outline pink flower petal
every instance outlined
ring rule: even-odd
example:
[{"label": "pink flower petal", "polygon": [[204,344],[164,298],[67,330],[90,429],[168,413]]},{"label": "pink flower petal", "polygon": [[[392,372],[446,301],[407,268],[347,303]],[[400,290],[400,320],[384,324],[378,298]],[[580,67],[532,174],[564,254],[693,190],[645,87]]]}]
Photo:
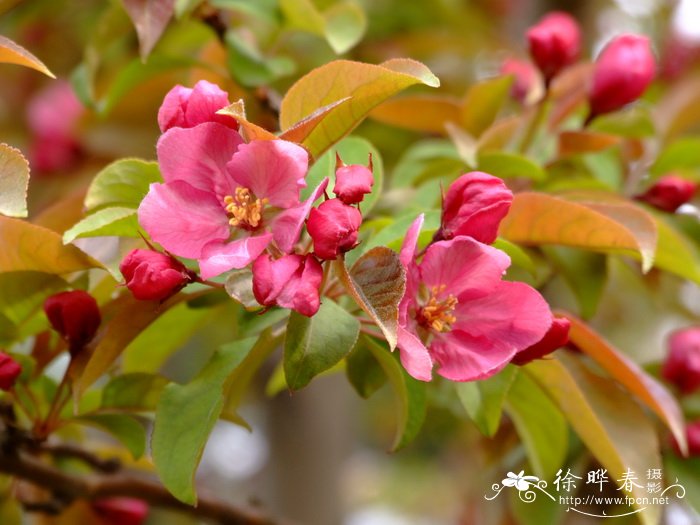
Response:
[{"label": "pink flower petal", "polygon": [[400,359],[405,370],[414,378],[423,381],[430,381],[432,378],[432,372],[433,363],[427,348],[423,344],[418,337],[400,325],[397,332],[398,338],[398,346],[400,353]]},{"label": "pink flower petal", "polygon": [[182,180],[163,184],[151,184],[149,192],[141,203],[138,212],[139,223],[146,230],[153,240],[175,255],[190,258],[199,258],[203,247],[212,241],[228,239],[230,230],[227,215],[222,205],[211,193],[195,188]]},{"label": "pink flower petal", "polygon": [[271,227],[274,236],[274,240],[277,245],[283,252],[288,253],[292,252],[294,245],[298,240],[305,221],[314,203],[324,192],[329,182],[329,178],[325,178],[316,188],[308,199],[300,205],[283,211],[273,220]]},{"label": "pink flower petal", "polygon": [[424,214],[420,214],[413,222],[409,228],[404,239],[400,252],[400,261],[406,268],[413,262],[417,246],[418,237],[424,221]]},{"label": "pink flower petal", "polygon": [[265,306],[273,305],[285,285],[290,281],[301,265],[303,256],[295,254],[284,256],[278,259],[274,259],[268,254],[261,254],[255,261],[252,268],[253,274],[253,290],[256,300],[261,304]]},{"label": "pink flower petal", "polygon": [[235,185],[228,175],[226,165],[243,142],[238,132],[218,123],[208,122],[191,128],[172,128],[162,135],[157,146],[158,159],[163,177],[166,182],[181,180],[200,190],[211,192],[221,201],[227,195],[234,195]]},{"label": "pink flower petal", "polygon": [[282,208],[288,208],[299,204],[299,191],[306,186],[305,178],[308,167],[308,154],[303,148],[293,143],[281,140],[260,140],[241,145],[227,166],[228,170],[236,185],[250,189],[257,198],[267,198],[271,206]]},{"label": "pink flower petal", "polygon": [[266,248],[272,238],[272,233],[264,233],[264,234],[252,237],[247,237],[235,240],[228,243],[218,242],[214,242],[205,246],[199,259],[201,275],[203,279],[208,279],[232,269],[238,269],[243,268],[255,260]]},{"label": "pink flower petal", "polygon": [[469,237],[458,237],[450,241],[442,241],[432,244],[428,249],[420,265],[421,280],[429,287],[445,285],[447,293],[460,297],[468,293],[469,299],[490,294],[500,282],[504,272],[510,264],[510,259],[504,252],[481,243]]},{"label": "pink flower petal", "polygon": [[483,379],[490,377],[505,367],[516,353],[516,349],[504,344],[489,336],[479,335],[474,335],[458,330],[454,330],[435,339],[430,346],[430,353],[439,365],[437,373],[445,378],[455,381],[471,381]]},{"label": "pink flower petal", "polygon": [[293,309],[303,315],[310,317],[314,315],[318,310],[320,306],[320,287],[323,276],[323,270],[321,265],[312,255],[308,255],[302,258],[302,265],[294,276],[282,289],[276,301],[279,306]]}]

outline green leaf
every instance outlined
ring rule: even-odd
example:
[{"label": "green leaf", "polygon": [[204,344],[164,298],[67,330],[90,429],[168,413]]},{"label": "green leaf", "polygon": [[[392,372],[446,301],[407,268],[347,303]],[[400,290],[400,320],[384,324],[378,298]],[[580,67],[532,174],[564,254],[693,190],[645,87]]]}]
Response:
[{"label": "green leaf", "polygon": [[333,188],[335,183],[336,151],[346,165],[354,164],[367,165],[371,154],[373,167],[374,183],[371,194],[366,195],[361,205],[363,215],[367,215],[377,202],[382,192],[384,176],[384,169],[381,154],[370,142],[363,138],[354,136],[350,136],[345,138],[317,160],[311,168],[306,179],[307,186],[302,192],[302,199],[309,197],[313,191],[324,178],[329,177],[329,191]]},{"label": "green leaf", "polygon": [[104,268],[101,264],[74,246],[63,244],[61,236],[57,233],[48,229],[17,219],[0,216],[0,245],[13,248],[0,250],[0,272],[34,271],[58,275],[96,268]]},{"label": "green leaf", "polygon": [[342,60],[333,61],[313,70],[295,83],[288,91],[281,104],[280,123],[283,131],[288,129],[320,108],[347,97],[352,97],[349,102],[334,107],[302,143],[310,151],[313,157],[317,157],[353,130],[374,107],[407,87],[418,84],[423,84],[433,87],[439,86],[439,81],[425,65],[409,59],[392,59],[380,65],[374,65]]},{"label": "green leaf", "polygon": [[472,420],[483,434],[490,437],[496,433],[500,424],[504,401],[513,382],[518,374],[518,368],[511,365],[495,375],[485,380],[468,382],[456,383],[455,387],[460,401]]},{"label": "green leaf", "polygon": [[180,348],[211,318],[212,310],[208,308],[191,308],[183,302],[165,311],[147,327],[135,335],[122,354],[122,368],[124,372],[138,372],[153,373],[157,371],[163,366],[170,355]]},{"label": "green leaf", "polygon": [[337,55],[342,54],[354,47],[361,39],[365,32],[367,25],[367,20],[363,9],[355,2],[351,0],[347,0],[336,3],[324,12],[325,24],[324,30],[326,39]]},{"label": "green leaf", "polygon": [[0,214],[13,217],[27,217],[28,213],[27,206],[27,192],[29,181],[29,165],[27,161],[20,151],[4,143],[0,143]]},{"label": "green leaf", "polygon": [[[532,362],[524,368],[559,408],[589,450],[608,472],[611,480],[619,480],[628,468],[637,473],[645,472],[649,469],[660,468],[659,445],[654,426],[638,404],[614,383],[590,372],[573,357],[560,353],[557,357]],[[659,507],[648,506],[638,514],[643,525],[657,525],[659,517]],[[633,486],[630,496],[636,498],[646,496],[646,489]]]},{"label": "green leaf", "polygon": [[63,279],[51,274],[36,272],[9,272],[0,274],[0,312],[10,320],[13,324],[18,325],[28,320],[30,316],[40,309],[45,299],[50,295],[66,289],[68,285]]},{"label": "green leaf", "polygon": [[536,181],[543,181],[546,177],[546,173],[540,166],[526,157],[510,153],[489,151],[478,155],[478,170],[483,171],[495,176],[503,178],[509,178],[518,177],[530,179]]},{"label": "green leaf", "polygon": [[346,375],[350,383],[356,391],[362,398],[367,399],[376,391],[386,383],[387,377],[378,361],[367,347],[365,343],[365,338],[359,338],[358,342],[353,350],[346,359]]},{"label": "green leaf", "polygon": [[543,479],[553,478],[557,470],[562,467],[566,458],[569,444],[567,423],[562,413],[537,384],[527,374],[521,373],[514,380],[507,394],[504,406],[506,412],[513,422],[526,450],[529,461],[537,476]]},{"label": "green leaf", "polygon": [[588,320],[595,314],[607,282],[607,271],[606,256],[582,250],[557,246],[547,246],[542,249],[571,288],[575,295],[579,305],[581,317]]},{"label": "green leaf", "polygon": [[113,207],[109,207],[97,211],[89,215],[76,224],[65,232],[63,236],[63,242],[67,244],[78,238],[104,236],[139,237],[139,230],[138,221],[135,210],[131,208]]},{"label": "green leaf", "polygon": [[655,126],[649,111],[643,107],[636,105],[625,110],[599,116],[589,126],[591,130],[609,133],[630,138],[642,138],[653,136],[655,132]]},{"label": "green leaf", "polygon": [[508,100],[510,88],[513,81],[512,77],[507,76],[492,78],[475,84],[470,88],[462,102],[460,121],[463,128],[473,137],[477,138],[494,122],[504,103]]},{"label": "green leaf", "polygon": [[396,451],[406,446],[415,438],[423,424],[427,408],[427,384],[411,377],[403,368],[395,356],[384,346],[366,336],[361,336],[364,343],[383,369],[396,395],[397,403],[397,428],[391,450]]},{"label": "green leaf", "polygon": [[101,409],[115,409],[137,411],[150,411],[155,410],[161,393],[168,383],[167,379],[161,376],[147,373],[132,373],[118,376],[114,378],[107,384],[102,392]]},{"label": "green leaf", "polygon": [[295,64],[290,58],[282,56],[266,57],[247,39],[240,35],[235,31],[229,31],[226,36],[226,44],[228,52],[228,66],[232,76],[244,86],[249,87],[255,87],[269,84],[278,79],[293,73],[295,69]]},{"label": "green leaf", "polygon": [[136,209],[148,192],[150,184],[162,181],[157,162],[150,162],[137,159],[120,159],[107,166],[95,176],[88,190],[85,200],[85,205],[89,213],[103,208],[108,207],[128,208]]},{"label": "green leaf", "polygon": [[190,505],[196,505],[197,499],[194,483],[194,477],[207,440],[222,410],[226,381],[235,368],[245,359],[255,342],[255,338],[247,338],[216,352],[202,371],[187,385],[170,384],[164,390],[157,408],[155,426],[151,442],[154,463],[164,485],[176,498]]},{"label": "green leaf", "polygon": [[658,177],[666,174],[671,171],[679,169],[696,169],[700,164],[700,137],[685,137],[674,142],[663,150],[649,170],[653,177]]},{"label": "green leaf", "polygon": [[492,246],[506,253],[510,258],[513,265],[518,266],[526,270],[534,276],[537,274],[537,267],[532,257],[521,247],[506,240],[498,237],[492,244]]},{"label": "green leaf", "polygon": [[284,367],[287,383],[291,389],[297,390],[307,385],[313,377],[335,365],[351,351],[357,341],[360,325],[358,320],[330,299],[325,299],[317,313],[310,318],[293,311],[290,315],[285,338]]},{"label": "green leaf", "polygon": [[406,273],[397,253],[385,247],[376,247],[361,256],[348,272],[343,259],[339,260],[336,265],[342,282],[348,292],[362,309],[377,325],[385,336],[391,350],[396,348],[399,311],[399,304],[405,293]]},{"label": "green leaf", "polygon": [[136,460],[144,454],[146,443],[146,431],[143,425],[131,416],[120,414],[91,414],[78,417],[74,421],[97,427],[109,433],[122,442]]},{"label": "green leaf", "polygon": [[683,233],[675,228],[671,222],[661,217],[661,214],[654,214],[659,234],[654,262],[654,266],[700,284],[700,254],[691,240]]},{"label": "green leaf", "polygon": [[226,279],[225,284],[225,289],[229,296],[240,303],[245,309],[251,311],[260,310],[262,307],[255,298],[253,290],[253,275],[251,269],[245,269],[237,270],[230,273]]}]

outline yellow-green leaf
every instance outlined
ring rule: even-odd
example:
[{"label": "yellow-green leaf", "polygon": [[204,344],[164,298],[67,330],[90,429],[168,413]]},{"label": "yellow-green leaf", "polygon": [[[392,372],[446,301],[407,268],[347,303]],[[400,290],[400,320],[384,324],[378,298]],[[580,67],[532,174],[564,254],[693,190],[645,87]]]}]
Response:
[{"label": "yellow-green leaf", "polygon": [[306,138],[302,143],[315,158],[354,129],[375,106],[411,85],[423,84],[433,87],[439,86],[439,81],[428,68],[419,62],[408,59],[392,59],[380,65],[375,65],[343,60],[334,61],[313,70],[295,83],[288,91],[281,104],[280,121],[282,130],[286,131],[300,121],[322,108],[347,97],[353,97],[348,103],[341,104],[332,110],[327,115]]},{"label": "yellow-green leaf", "polygon": [[657,238],[657,229],[653,218],[639,207],[628,203],[590,203],[574,202],[550,195],[530,192],[525,192],[516,195],[509,213],[500,225],[499,234],[512,242],[530,245],[556,244],[609,253],[617,253],[637,255],[641,258],[643,271],[648,271],[653,264]]},{"label": "yellow-green leaf", "polygon": [[27,191],[29,180],[29,165],[27,161],[20,151],[6,144],[0,143],[0,213],[12,217],[25,217],[28,215],[27,206]]},{"label": "yellow-green leaf", "polygon": [[56,77],[41,61],[28,51],[11,40],[3,36],[0,36],[0,63],[10,63],[25,66],[36,70],[52,78]]},{"label": "yellow-green leaf", "polygon": [[45,228],[16,219],[0,216],[0,244],[8,248],[0,251],[0,272],[23,271],[36,271],[53,274],[64,274],[94,268],[104,268],[101,264],[74,246],[63,244],[61,235]]}]

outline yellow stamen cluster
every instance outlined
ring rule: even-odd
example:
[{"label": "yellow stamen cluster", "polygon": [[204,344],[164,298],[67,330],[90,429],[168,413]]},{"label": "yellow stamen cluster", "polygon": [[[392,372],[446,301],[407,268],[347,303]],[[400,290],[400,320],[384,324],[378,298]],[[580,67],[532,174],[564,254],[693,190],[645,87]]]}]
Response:
[{"label": "yellow stamen cluster", "polygon": [[420,323],[427,327],[431,328],[438,332],[447,332],[451,330],[451,325],[457,320],[453,313],[458,301],[454,295],[450,294],[441,300],[437,298],[445,291],[446,287],[444,284],[439,286],[435,286],[431,288],[429,298],[425,305],[420,309],[418,317]]},{"label": "yellow stamen cluster", "polygon": [[232,226],[239,227],[246,229],[253,229],[258,227],[262,220],[262,214],[264,205],[268,203],[268,199],[260,199],[254,198],[249,189],[242,187],[237,187],[234,196],[229,195],[224,197],[225,210],[231,215],[229,222]]}]

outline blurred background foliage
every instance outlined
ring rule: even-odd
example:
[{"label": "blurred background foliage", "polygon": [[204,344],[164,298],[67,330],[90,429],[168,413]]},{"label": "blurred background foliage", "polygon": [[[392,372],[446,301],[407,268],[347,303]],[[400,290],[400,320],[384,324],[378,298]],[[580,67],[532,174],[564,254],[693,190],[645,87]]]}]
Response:
[{"label": "blurred background foliage", "polygon": [[[211,80],[245,103],[249,120],[276,132],[279,102],[291,84],[312,69],[339,57],[377,64],[393,57],[410,57],[424,62],[442,81],[438,94],[461,100],[476,83],[496,76],[505,57],[527,57],[524,30],[551,8],[572,12],[584,27],[585,47],[592,58],[612,35],[630,30],[650,35],[662,64],[660,79],[627,123],[611,122],[629,136],[644,140],[658,130],[653,146],[660,153],[674,147],[653,177],[677,167],[689,178],[700,181],[700,134],[697,60],[700,55],[700,15],[688,1],[636,0],[547,1],[521,0],[176,0],[174,16],[160,39],[139,38],[122,2],[93,0],[0,0],[0,33],[32,51],[58,76],[57,82],[24,68],[3,65],[0,86],[0,125],[2,140],[28,153],[32,167],[29,217],[46,216],[67,229],[80,218],[83,194],[97,171],[121,156],[153,160],[159,132],[155,115],[164,95],[176,82],[189,86],[199,79]],[[484,494],[510,470],[518,472],[527,460],[512,418],[505,417],[492,439],[485,439],[455,397],[452,384],[440,380],[430,392],[428,419],[416,441],[398,455],[384,452],[393,432],[394,400],[386,386],[364,404],[346,384],[330,374],[290,397],[275,386],[272,364],[258,378],[240,413],[255,432],[225,422],[218,425],[206,450],[198,478],[203,488],[233,501],[257,501],[276,512],[310,525],[392,525],[585,523],[544,501],[529,507],[514,499],[485,503]],[[668,330],[695,322],[700,314],[698,285],[655,269],[645,276],[627,260],[565,248],[549,248],[543,252],[527,251],[511,276],[541,285],[552,303],[580,314],[619,348],[653,371],[666,352],[664,338]],[[380,117],[366,120],[353,134],[370,140],[383,159],[387,190],[366,223],[366,228],[385,226],[392,215],[411,214],[439,205],[439,186],[466,168],[458,148],[443,131],[431,133],[389,125]],[[184,305],[164,316],[128,348],[123,360],[126,372],[162,370],[169,379],[185,381],[204,365],[212,349],[236,336],[254,320],[228,301],[208,310]],[[579,185],[625,191],[620,147],[561,159],[546,166],[548,176],[541,189],[566,188],[573,178]],[[531,400],[560,438],[560,446],[544,459],[546,479],[552,480],[558,463],[585,471],[596,465],[560,416],[544,401]],[[679,473],[689,492],[683,506],[667,507],[665,523],[676,525],[700,521],[691,507],[700,508],[700,467],[695,460],[682,462],[669,453],[667,468]],[[694,254],[700,237],[697,219],[692,215],[673,217],[675,226],[692,240]],[[60,140],[31,123],[33,110],[65,124]],[[86,523],[88,510],[78,505],[62,518],[36,518],[36,523]],[[187,524],[193,519],[155,510],[148,523]],[[9,498],[0,510],[0,523],[17,523],[16,509]],[[700,416],[700,397],[686,398],[686,414]],[[549,158],[553,143],[530,154],[537,163]],[[537,180],[542,167],[532,162],[520,167]],[[61,151],[43,160],[47,140]],[[109,452],[117,451],[100,437],[89,435]],[[520,108],[511,100],[503,112],[516,113]],[[514,393],[505,404],[518,404]],[[680,34],[684,45],[674,48]],[[633,517],[615,523],[634,523]]]}]

